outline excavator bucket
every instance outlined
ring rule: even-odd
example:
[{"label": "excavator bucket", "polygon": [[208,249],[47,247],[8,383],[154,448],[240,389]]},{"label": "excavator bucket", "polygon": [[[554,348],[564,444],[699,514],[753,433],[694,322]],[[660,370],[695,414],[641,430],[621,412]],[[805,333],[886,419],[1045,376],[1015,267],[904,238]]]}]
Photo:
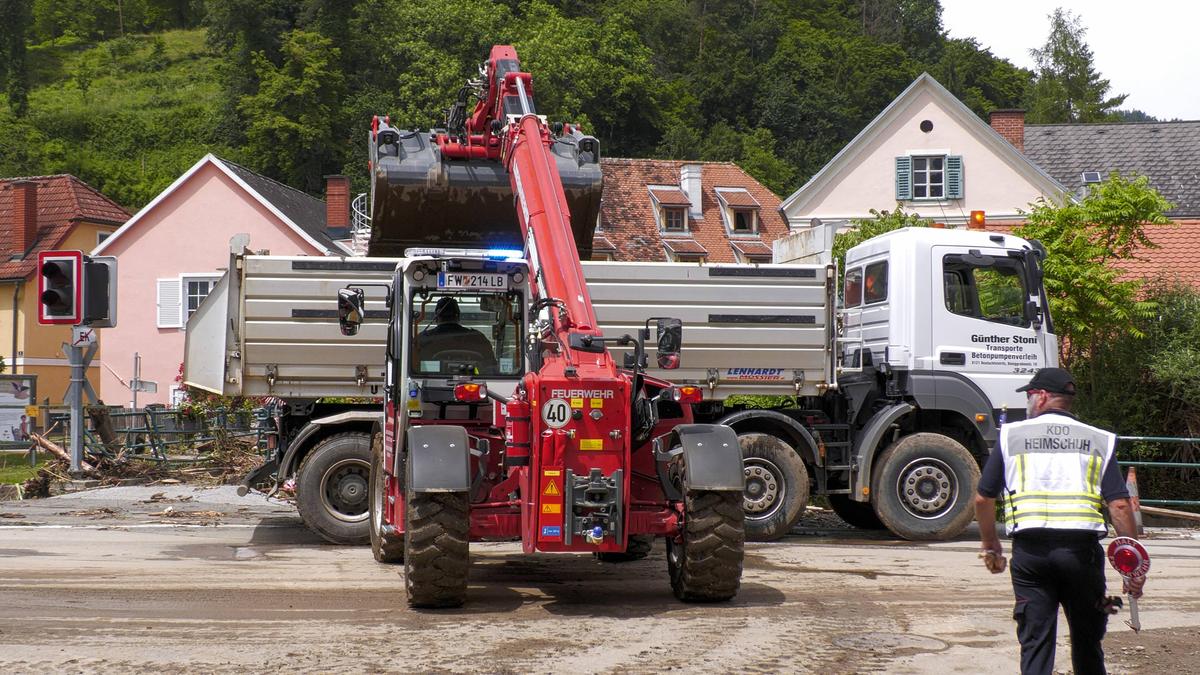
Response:
[{"label": "excavator bucket", "polygon": [[[503,163],[494,159],[445,159],[432,138],[435,133],[399,130],[384,125],[372,132],[369,145],[372,165],[370,256],[399,257],[409,247],[433,246],[442,247],[522,249],[523,245],[510,179]],[[597,140],[575,130],[556,138],[550,149],[558,167],[569,209],[574,237],[581,259],[589,259],[601,202],[602,178]]]}]

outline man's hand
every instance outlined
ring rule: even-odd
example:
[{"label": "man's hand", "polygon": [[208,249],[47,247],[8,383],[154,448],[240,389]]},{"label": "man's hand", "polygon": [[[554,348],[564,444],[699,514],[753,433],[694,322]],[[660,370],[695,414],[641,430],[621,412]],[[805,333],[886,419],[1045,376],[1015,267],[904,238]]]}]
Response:
[{"label": "man's hand", "polygon": [[1143,593],[1143,589],[1146,579],[1145,575],[1138,577],[1123,577],[1123,589],[1124,593],[1134,598],[1140,598]]},{"label": "man's hand", "polygon": [[979,557],[983,559],[985,566],[991,573],[996,574],[1003,572],[1006,568],[1006,559],[1003,554],[1003,548],[998,538],[985,541],[984,540]]}]

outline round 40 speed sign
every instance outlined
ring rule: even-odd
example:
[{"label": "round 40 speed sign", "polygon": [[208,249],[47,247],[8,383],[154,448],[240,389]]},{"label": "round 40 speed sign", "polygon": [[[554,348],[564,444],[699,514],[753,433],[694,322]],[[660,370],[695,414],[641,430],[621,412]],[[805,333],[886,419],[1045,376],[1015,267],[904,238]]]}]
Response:
[{"label": "round 40 speed sign", "polygon": [[546,425],[551,428],[556,429],[562,428],[567,424],[571,417],[571,410],[568,402],[563,399],[550,399],[544,403],[541,410],[542,418]]}]

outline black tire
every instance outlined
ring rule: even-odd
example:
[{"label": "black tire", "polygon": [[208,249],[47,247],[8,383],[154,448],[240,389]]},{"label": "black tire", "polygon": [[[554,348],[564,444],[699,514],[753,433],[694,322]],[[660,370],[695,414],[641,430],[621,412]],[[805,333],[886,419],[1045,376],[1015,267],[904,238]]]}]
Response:
[{"label": "black tire", "polygon": [[743,508],[745,512],[745,538],[750,541],[775,541],[788,534],[804,514],[810,495],[810,480],[804,462],[791,446],[774,436],[765,433],[749,432],[738,435],[743,458],[745,481]]},{"label": "black tire", "polygon": [[373,556],[379,562],[389,564],[402,563],[404,558],[404,543],[402,535],[384,533],[382,515],[384,511],[386,494],[385,483],[387,474],[383,466],[384,454],[382,433],[376,433],[373,438],[371,448],[371,459],[369,491],[370,503],[369,533]]},{"label": "black tire", "polygon": [[672,590],[678,599],[688,602],[715,602],[729,600],[735,596],[739,588],[743,565],[745,535],[741,493],[733,491],[688,490],[684,480],[685,521],[680,543],[667,538],[667,560]]},{"label": "black tire", "polygon": [[652,552],[655,538],[650,535],[630,535],[628,540],[626,552],[597,552],[593,554],[600,562],[613,563],[629,562],[644,559]]},{"label": "black tire", "polygon": [[872,504],[868,502],[858,502],[851,500],[848,495],[836,494],[827,496],[833,511],[847,524],[860,529],[873,530],[881,530],[886,528],[877,515]]},{"label": "black tire", "polygon": [[297,508],[305,524],[329,542],[341,545],[366,545],[369,541],[369,476],[371,457],[369,433],[349,432],[334,435],[322,440],[308,452],[300,466],[297,475]]},{"label": "black tire", "polygon": [[934,433],[916,433],[897,440],[874,460],[872,502],[879,519],[892,533],[909,540],[945,540],[958,535],[971,523],[974,514],[973,499],[980,474],[978,464],[964,446],[949,437]]},{"label": "black tire", "polygon": [[466,492],[414,493],[405,491],[406,505],[404,543],[404,558],[407,598],[410,606],[418,608],[444,608],[461,606],[465,602],[469,564],[469,498]]}]

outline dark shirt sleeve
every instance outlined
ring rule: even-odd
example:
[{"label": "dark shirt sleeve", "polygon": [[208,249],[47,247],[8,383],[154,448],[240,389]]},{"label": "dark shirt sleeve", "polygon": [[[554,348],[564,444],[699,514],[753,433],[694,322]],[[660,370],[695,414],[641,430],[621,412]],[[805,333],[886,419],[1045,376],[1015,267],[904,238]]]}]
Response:
[{"label": "dark shirt sleeve", "polygon": [[1106,466],[1104,473],[1101,480],[1101,493],[1104,500],[1108,502],[1118,499],[1129,498],[1130,496],[1118,465],[1115,454]]},{"label": "dark shirt sleeve", "polygon": [[982,471],[977,490],[979,495],[994,499],[999,497],[1005,486],[1004,473],[1004,465],[1001,452],[998,446],[989,454]]}]

